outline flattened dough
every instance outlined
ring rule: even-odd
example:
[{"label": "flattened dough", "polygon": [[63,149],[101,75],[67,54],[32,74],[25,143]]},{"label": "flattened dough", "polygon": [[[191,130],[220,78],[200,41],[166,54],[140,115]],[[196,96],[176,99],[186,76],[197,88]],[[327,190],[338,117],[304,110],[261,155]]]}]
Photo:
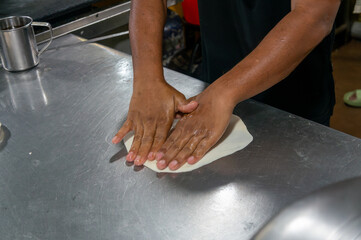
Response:
[{"label": "flattened dough", "polygon": [[[186,163],[181,167],[177,170],[173,171],[168,168],[163,170],[159,170],[156,165],[156,161],[146,161],[144,165],[145,166],[156,172],[166,172],[173,173],[188,172],[199,168],[223,157],[229,155],[246,147],[253,139],[252,135],[249,133],[245,125],[241,119],[237,115],[232,115],[228,126],[223,136],[213,148],[199,161],[195,164],[191,165]],[[126,135],[124,139],[125,145],[129,152],[133,139],[133,132],[131,132]],[[175,126],[175,123],[172,125]]]}]

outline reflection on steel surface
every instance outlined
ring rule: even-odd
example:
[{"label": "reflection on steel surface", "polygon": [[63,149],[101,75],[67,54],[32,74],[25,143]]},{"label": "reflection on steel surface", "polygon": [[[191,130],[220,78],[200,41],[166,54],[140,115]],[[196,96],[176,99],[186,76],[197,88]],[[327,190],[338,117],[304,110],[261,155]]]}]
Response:
[{"label": "reflection on steel surface", "polygon": [[316,192],[286,208],[266,225],[254,238],[254,240],[323,240],[327,239],[334,240],[344,239],[361,240],[361,177],[334,184],[329,186]]},{"label": "reflection on steel surface", "polygon": [[27,109],[35,110],[42,106],[47,106],[49,103],[48,97],[43,85],[42,80],[39,69],[35,69],[32,71],[28,71],[21,73],[16,74],[12,73],[4,73],[3,77],[4,76],[8,85],[10,96],[11,103],[12,107],[15,111],[20,109],[20,108],[24,110]]}]

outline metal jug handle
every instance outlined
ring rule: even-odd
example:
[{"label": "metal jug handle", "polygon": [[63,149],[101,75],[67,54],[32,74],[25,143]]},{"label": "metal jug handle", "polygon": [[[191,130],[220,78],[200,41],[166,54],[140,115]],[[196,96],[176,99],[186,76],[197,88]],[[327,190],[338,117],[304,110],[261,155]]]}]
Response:
[{"label": "metal jug handle", "polygon": [[50,24],[46,22],[32,22],[32,26],[36,26],[45,27],[49,28],[50,35],[50,39],[48,43],[39,51],[38,56],[39,56],[49,47],[52,42],[53,38],[53,32],[52,28]]}]

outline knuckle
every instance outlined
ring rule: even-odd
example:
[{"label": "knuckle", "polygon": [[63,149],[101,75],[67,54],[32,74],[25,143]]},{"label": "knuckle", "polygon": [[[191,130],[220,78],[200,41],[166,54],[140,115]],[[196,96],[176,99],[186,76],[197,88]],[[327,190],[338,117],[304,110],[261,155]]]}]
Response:
[{"label": "knuckle", "polygon": [[214,131],[212,130],[207,130],[206,132],[206,136],[209,137],[213,136],[214,135]]},{"label": "knuckle", "polygon": [[184,148],[178,155],[178,157],[180,160],[184,160],[189,156],[192,151],[188,148]]},{"label": "knuckle", "polygon": [[193,132],[194,135],[199,136],[206,136],[206,130],[202,128],[203,129],[198,129]]},{"label": "knuckle", "polygon": [[141,135],[134,135],[134,140],[132,141],[140,141],[142,139]]},{"label": "knuckle", "polygon": [[162,147],[158,150],[158,151],[162,153],[165,153],[166,152],[166,148]]},{"label": "knuckle", "polygon": [[154,141],[157,142],[165,141],[163,140],[167,137],[164,135],[157,135],[154,137]]},{"label": "knuckle", "polygon": [[206,149],[208,145],[206,142],[202,142],[197,146],[197,150],[200,151],[204,151],[204,149]]},{"label": "knuckle", "polygon": [[175,139],[174,138],[170,138],[165,142],[168,144],[173,145],[175,143]]},{"label": "knuckle", "polygon": [[170,144],[166,142],[162,144],[161,147],[162,152],[165,152],[169,149],[170,145]]},{"label": "knuckle", "polygon": [[182,130],[182,131],[183,134],[181,135],[190,136],[194,135],[194,130],[188,127],[187,127],[183,129]]},{"label": "knuckle", "polygon": [[162,142],[157,141],[153,141],[152,146],[153,151],[155,149],[159,150],[158,149],[162,146]]},{"label": "knuckle", "polygon": [[204,136],[207,137],[208,137],[212,135],[212,130],[208,129],[204,129]]},{"label": "knuckle", "polygon": [[189,143],[189,149],[195,149],[197,145],[199,142],[200,141],[193,141]]},{"label": "knuckle", "polygon": [[173,145],[175,141],[175,139],[171,136],[167,138],[164,144],[167,145]]},{"label": "knuckle", "polygon": [[205,152],[202,150],[199,150],[195,151],[193,155],[197,158],[201,158],[204,154]]},{"label": "knuckle", "polygon": [[183,149],[182,148],[180,145],[176,144],[177,145],[172,146],[172,149],[177,152],[178,152]]},{"label": "knuckle", "polygon": [[143,134],[143,127],[139,125],[136,125],[134,128],[134,130],[135,134],[133,135],[138,135],[142,136]]},{"label": "knuckle", "polygon": [[149,136],[144,137],[142,139],[142,143],[149,143],[153,142],[153,137]]},{"label": "knuckle", "polygon": [[144,123],[148,125],[152,125],[155,121],[155,118],[153,117],[146,117],[144,121]]},{"label": "knuckle", "polygon": [[188,154],[193,151],[192,150],[189,146],[188,146],[186,146],[182,149],[182,153],[180,154]]},{"label": "knuckle", "polygon": [[194,154],[197,156],[195,157],[200,157],[204,155],[208,150],[210,148],[210,144],[207,142],[204,142],[200,143],[197,147],[197,148],[194,152]]},{"label": "knuckle", "polygon": [[129,120],[125,120],[127,121],[123,124],[123,127],[130,127],[131,125],[131,120],[127,119]]}]

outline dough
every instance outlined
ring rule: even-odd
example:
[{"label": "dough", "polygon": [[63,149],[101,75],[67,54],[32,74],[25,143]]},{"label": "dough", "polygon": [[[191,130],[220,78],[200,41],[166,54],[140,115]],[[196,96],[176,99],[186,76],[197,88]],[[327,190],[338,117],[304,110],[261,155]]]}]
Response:
[{"label": "dough", "polygon": [[[156,165],[157,161],[146,161],[144,165],[145,166],[156,172],[167,172],[171,173],[188,172],[194,170],[203,166],[209,164],[218,159],[231,154],[244,148],[253,140],[252,136],[248,131],[245,125],[241,119],[237,115],[232,115],[228,126],[224,134],[215,146],[199,161],[195,164],[191,165],[186,163],[181,167],[177,170],[173,171],[168,168],[168,167],[163,170],[159,170]],[[124,139],[125,145],[129,152],[133,139],[133,132],[131,132],[126,135]],[[175,127],[176,121],[173,124]]]}]

